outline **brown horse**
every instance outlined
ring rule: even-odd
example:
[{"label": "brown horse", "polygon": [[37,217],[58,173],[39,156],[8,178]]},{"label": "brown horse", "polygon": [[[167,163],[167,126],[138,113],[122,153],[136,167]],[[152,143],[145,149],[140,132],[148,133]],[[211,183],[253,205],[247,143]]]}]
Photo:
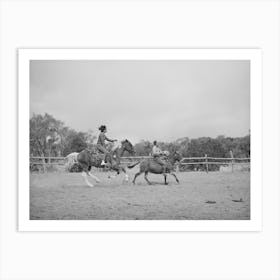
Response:
[{"label": "brown horse", "polygon": [[135,181],[138,176],[143,173],[145,174],[144,177],[148,184],[151,185],[152,183],[148,180],[147,176],[149,172],[155,174],[163,174],[164,176],[164,184],[167,185],[167,174],[171,175],[175,178],[177,183],[179,183],[179,181],[177,177],[174,172],[174,167],[175,163],[180,161],[181,157],[176,151],[173,155],[174,156],[165,157],[166,161],[166,173],[163,173],[163,166],[156,162],[157,161],[153,158],[144,159],[143,161],[139,161],[136,163],[132,165],[128,166],[128,168],[132,168],[139,164],[140,162],[140,167],[139,172],[135,174],[133,182],[135,185]]},{"label": "brown horse", "polygon": [[[112,149],[111,153],[106,156],[107,167],[112,170],[116,171],[118,176],[121,170],[125,174],[125,178],[127,182],[129,178],[127,174],[125,168],[121,166],[120,159],[124,152],[126,151],[130,154],[134,154],[134,148],[130,141],[126,140],[119,142],[115,143]],[[93,185],[88,181],[87,176],[94,178],[97,182],[101,182],[97,177],[90,173],[91,168],[92,166],[96,167],[101,168],[102,156],[95,150],[86,149],[82,151],[77,155],[77,161],[83,169],[82,175],[84,178],[88,186],[93,187]]]}]

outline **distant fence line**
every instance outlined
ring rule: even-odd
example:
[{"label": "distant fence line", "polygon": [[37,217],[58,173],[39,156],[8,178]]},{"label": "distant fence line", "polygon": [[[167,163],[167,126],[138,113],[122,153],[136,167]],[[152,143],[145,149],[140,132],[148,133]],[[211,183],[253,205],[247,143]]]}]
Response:
[{"label": "distant fence line", "polygon": [[[248,166],[250,163],[250,158],[237,158],[231,157],[227,158],[209,157],[206,155],[203,157],[185,157],[180,160],[177,164],[177,168],[184,166],[191,165],[201,166],[205,167],[205,171],[208,173],[210,165],[223,166],[231,166],[231,171],[234,172],[234,166],[236,165],[241,166],[239,165],[244,165]],[[46,166],[65,165],[65,157],[40,157],[30,157],[30,165],[41,165]],[[151,158],[151,156],[140,156],[136,157],[121,157],[121,164],[127,164],[139,161],[144,159]]]},{"label": "distant fence line", "polygon": [[208,174],[209,169],[209,165],[224,166],[231,166],[231,170],[233,173],[235,164],[239,166],[243,165],[248,166],[250,163],[250,158],[237,158],[231,157],[227,158],[209,157],[208,158],[207,154],[203,157],[194,157],[182,158],[179,164],[180,165],[196,165],[201,166],[201,165],[205,167],[205,170]]}]

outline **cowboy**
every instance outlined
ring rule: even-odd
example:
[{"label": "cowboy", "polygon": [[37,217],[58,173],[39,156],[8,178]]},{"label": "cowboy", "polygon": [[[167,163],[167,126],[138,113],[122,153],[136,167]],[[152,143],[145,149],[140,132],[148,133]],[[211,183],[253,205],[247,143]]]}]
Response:
[{"label": "cowboy", "polygon": [[102,158],[101,166],[105,166],[106,164],[105,160],[107,156],[108,154],[109,156],[109,151],[107,149],[105,145],[105,141],[112,142],[118,141],[115,139],[116,140],[109,139],[106,135],[107,129],[105,125],[102,125],[99,127],[100,133],[98,137],[97,146],[98,151],[103,155],[103,160]]},{"label": "cowboy", "polygon": [[155,161],[163,167],[163,173],[166,173],[166,162],[162,159],[162,155],[163,156],[165,155],[163,151],[158,147],[157,141],[154,141],[153,144],[154,145],[152,149],[152,155]]}]

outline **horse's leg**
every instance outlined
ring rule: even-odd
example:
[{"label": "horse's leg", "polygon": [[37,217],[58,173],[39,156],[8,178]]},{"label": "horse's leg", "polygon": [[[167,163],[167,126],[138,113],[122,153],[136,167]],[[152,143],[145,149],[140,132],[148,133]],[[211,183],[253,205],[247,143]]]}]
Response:
[{"label": "horse's leg", "polygon": [[89,182],[87,177],[89,174],[89,172],[87,171],[83,171],[82,174],[82,178],[83,176],[86,183],[89,187],[93,187],[94,185]]},{"label": "horse's leg", "polygon": [[144,172],[139,171],[139,172],[135,174],[133,181],[133,184],[135,184],[135,181],[138,176]]},{"label": "horse's leg", "polygon": [[120,172],[121,170],[124,174],[125,172],[125,181],[127,182],[129,181],[129,177],[127,173],[126,172],[125,168],[123,167],[119,167],[115,169],[114,168],[112,169],[118,172],[114,175],[109,175],[108,178],[115,178],[118,174],[119,176]]},{"label": "horse's leg", "polygon": [[128,182],[129,182],[129,176],[126,172],[125,174],[125,181]]},{"label": "horse's leg", "polygon": [[83,169],[82,174],[81,174],[84,179],[86,183],[89,187],[93,187],[94,185],[91,183],[89,181],[87,177],[87,176],[91,176],[89,174],[90,166],[88,166],[88,165],[84,163],[80,163],[80,165],[81,165]]},{"label": "horse's leg", "polygon": [[94,175],[90,172],[88,172],[88,175],[94,179],[97,183],[100,183],[100,179]]},{"label": "horse's leg", "polygon": [[148,180],[147,176],[148,174],[148,171],[145,171],[144,179],[145,177],[145,179],[148,183],[149,185],[153,184]]},{"label": "horse's leg", "polygon": [[94,179],[97,183],[100,183],[100,179],[94,175],[89,171],[91,171],[91,167],[93,166],[89,166],[87,170],[88,170],[88,175]]},{"label": "horse's leg", "polygon": [[125,175],[125,181],[128,182],[129,180],[129,175],[127,173],[125,168],[124,167],[120,167],[120,169]]},{"label": "horse's leg", "polygon": [[163,173],[164,179],[164,184],[167,185],[168,185],[167,180],[167,174],[165,173]]},{"label": "horse's leg", "polygon": [[174,179],[175,178],[177,183],[179,183],[179,181],[176,175],[174,174],[176,173],[170,173],[173,177],[174,175]]}]

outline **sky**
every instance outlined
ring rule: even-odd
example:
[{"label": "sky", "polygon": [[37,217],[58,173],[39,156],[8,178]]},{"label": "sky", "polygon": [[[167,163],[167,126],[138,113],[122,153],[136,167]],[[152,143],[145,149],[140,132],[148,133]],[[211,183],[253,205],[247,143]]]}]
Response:
[{"label": "sky", "polygon": [[222,135],[233,137],[241,137],[248,134],[250,127],[250,61],[226,60],[222,61],[206,60],[149,61],[91,60],[32,60],[30,64],[30,115],[47,113],[62,121],[68,126],[78,131],[85,131],[92,130],[98,135],[98,127],[104,123],[107,127],[107,136],[116,139],[128,139],[135,143],[141,140],[173,141],[180,138],[215,137]]}]

